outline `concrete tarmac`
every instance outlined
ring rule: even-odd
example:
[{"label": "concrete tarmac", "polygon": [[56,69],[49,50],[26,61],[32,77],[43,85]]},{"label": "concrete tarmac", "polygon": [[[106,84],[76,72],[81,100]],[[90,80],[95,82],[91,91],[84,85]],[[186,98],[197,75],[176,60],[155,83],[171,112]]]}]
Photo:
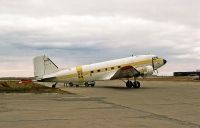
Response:
[{"label": "concrete tarmac", "polygon": [[200,82],[184,82],[162,81],[141,81],[142,85],[140,89],[129,89],[125,88],[125,84],[122,82],[117,80],[115,81],[107,81],[97,82],[95,88],[89,87],[90,88],[82,87],[64,87],[59,83],[59,87],[74,94],[30,94],[32,93],[24,94],[0,94],[0,128],[55,128],[59,127],[86,128],[120,128],[124,127],[126,128],[130,127],[143,128],[180,128],[200,128]]}]

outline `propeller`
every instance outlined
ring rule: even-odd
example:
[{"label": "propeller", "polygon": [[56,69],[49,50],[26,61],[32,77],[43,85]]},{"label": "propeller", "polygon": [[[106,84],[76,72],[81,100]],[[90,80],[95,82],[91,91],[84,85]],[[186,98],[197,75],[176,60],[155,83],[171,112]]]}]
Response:
[{"label": "propeller", "polygon": [[153,72],[155,70],[154,61],[154,57],[152,57],[152,64]]},{"label": "propeller", "polygon": [[157,76],[159,73],[157,69],[155,69],[154,61],[155,59],[153,56],[152,59],[152,65],[153,71]]}]

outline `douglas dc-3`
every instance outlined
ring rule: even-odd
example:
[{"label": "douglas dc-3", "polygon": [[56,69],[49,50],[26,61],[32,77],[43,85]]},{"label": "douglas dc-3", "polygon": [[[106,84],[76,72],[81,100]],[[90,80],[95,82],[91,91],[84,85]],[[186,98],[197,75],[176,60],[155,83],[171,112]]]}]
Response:
[{"label": "douglas dc-3", "polygon": [[[47,56],[43,55],[42,56],[38,56],[33,59],[34,65],[34,75],[37,81],[42,82],[54,82],[56,83],[52,85],[52,88],[55,88],[57,83],[61,82],[65,83],[70,86],[76,85],[77,87],[80,85],[84,85],[87,87],[89,86],[94,87],[95,85],[95,81],[120,79],[124,81],[126,83],[126,87],[129,88],[140,88],[140,82],[135,79],[140,76],[144,77],[147,76],[151,76],[155,70],[166,64],[166,60],[155,55],[145,55],[133,56],[125,58],[113,60],[97,63],[87,65],[77,66],[72,68],[64,69],[59,69]],[[131,82],[130,78],[134,78],[133,82],[132,80]]]}]

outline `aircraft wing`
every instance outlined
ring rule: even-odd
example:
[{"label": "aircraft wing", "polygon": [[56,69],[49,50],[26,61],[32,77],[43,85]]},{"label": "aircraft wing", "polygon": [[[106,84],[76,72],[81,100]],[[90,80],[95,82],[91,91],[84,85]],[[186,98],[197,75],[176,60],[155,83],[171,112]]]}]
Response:
[{"label": "aircraft wing", "polygon": [[140,74],[140,72],[132,66],[127,66],[120,68],[111,78],[111,80],[116,79],[125,78],[138,77]]}]

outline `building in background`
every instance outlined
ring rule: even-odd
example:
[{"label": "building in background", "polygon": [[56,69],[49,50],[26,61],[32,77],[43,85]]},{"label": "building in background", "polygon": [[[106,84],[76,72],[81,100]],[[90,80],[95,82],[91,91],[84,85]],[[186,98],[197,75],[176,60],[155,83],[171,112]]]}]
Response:
[{"label": "building in background", "polygon": [[200,69],[195,70],[197,71],[183,72],[174,72],[173,75],[176,76],[190,76],[194,78],[192,79],[196,79],[200,80]]}]

